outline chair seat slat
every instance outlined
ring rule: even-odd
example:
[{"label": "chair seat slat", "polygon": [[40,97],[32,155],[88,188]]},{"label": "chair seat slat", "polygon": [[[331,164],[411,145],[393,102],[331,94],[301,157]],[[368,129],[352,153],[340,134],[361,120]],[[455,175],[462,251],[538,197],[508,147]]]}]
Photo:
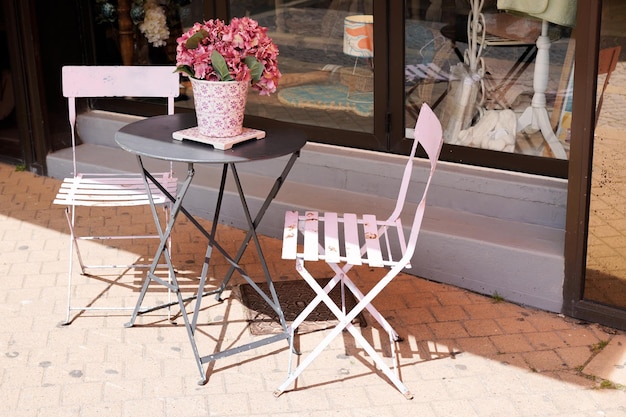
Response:
[{"label": "chair seat slat", "polygon": [[283,235],[282,258],[285,259],[296,259],[297,251],[298,225],[298,211],[286,211],[285,216],[285,222],[284,226]]},{"label": "chair seat slat", "polygon": [[305,213],[304,224],[304,259],[308,261],[317,261],[319,258],[318,247],[319,243],[318,234],[318,220],[319,216],[318,212],[312,211],[308,211]]},{"label": "chair seat slat", "polygon": [[[115,188],[121,188],[119,189],[130,188],[145,189],[145,182],[140,178],[133,179],[125,178],[65,178],[61,185],[62,188],[83,187],[91,187],[96,188],[100,187]],[[165,186],[171,186],[176,185],[176,178],[167,178],[165,179],[158,179],[159,183]],[[155,187],[153,183],[150,187]]]},{"label": "chair seat slat", "polygon": [[[149,205],[149,201],[145,200],[136,200],[132,201],[126,200],[117,201],[105,200],[72,200],[69,204],[67,200],[54,200],[53,203],[59,205],[81,206],[86,207],[113,207],[142,206]],[[154,203],[157,205],[165,204],[165,199],[155,199]]]},{"label": "chair seat slat", "polygon": [[360,246],[358,234],[358,226],[356,214],[350,213],[344,213],[344,219],[345,248],[346,262],[353,265],[361,265],[362,263],[360,252]]},{"label": "chair seat slat", "polygon": [[[92,195],[94,196],[99,195],[104,197],[109,196],[127,196],[140,195],[147,196],[146,189],[128,189],[110,188],[108,189],[103,187],[99,188],[94,188],[90,187],[86,188],[76,187],[71,188],[60,188],[58,195]],[[161,194],[161,191],[155,187],[151,187],[151,192]]]},{"label": "chair seat slat", "polygon": [[[89,188],[72,188],[68,189],[60,189],[58,193],[59,196],[63,195],[78,196],[83,195],[102,196],[104,199],[108,196],[147,196],[145,189],[143,190],[135,189],[137,190],[125,190],[113,189],[95,188],[97,189]],[[151,188],[151,194],[162,194],[158,188]],[[176,190],[167,190],[171,192]]]},{"label": "chair seat slat", "polygon": [[367,257],[369,266],[379,267],[383,267],[383,260],[378,233],[377,222],[375,215],[363,215],[363,226]]},{"label": "chair seat slat", "polygon": [[[135,194],[117,195],[113,194],[109,195],[96,194],[82,193],[71,195],[60,195],[56,197],[59,199],[68,202],[75,201],[73,202],[86,201],[109,201],[113,202],[120,201],[149,201],[148,195],[144,194]],[[156,194],[152,196],[155,200],[159,199],[164,201],[164,196],[161,194]]]},{"label": "chair seat slat", "polygon": [[[61,185],[53,202],[55,204],[64,205],[109,207],[130,205],[131,206],[148,205],[150,201],[142,178],[130,174],[125,177],[111,177],[106,174],[98,174],[94,179],[81,175],[74,178],[66,178]],[[175,194],[177,189],[177,179],[163,173],[159,179],[162,186],[171,194]],[[153,199],[156,204],[163,204],[168,200],[156,185],[150,184],[150,189],[153,195]]]},{"label": "chair seat slat", "polygon": [[340,261],[340,249],[339,245],[338,222],[338,218],[337,213],[331,212],[329,213],[324,213],[324,253],[326,262],[337,263]]},{"label": "chair seat slat", "polygon": [[[82,189],[91,189],[96,190],[100,189],[105,190],[118,190],[121,192],[125,190],[130,190],[145,191],[145,186],[143,183],[127,184],[114,184],[92,183],[63,183],[60,188],[61,190]],[[160,183],[166,188],[172,188],[173,184],[169,183]],[[157,189],[156,186],[151,184],[150,189]]]}]

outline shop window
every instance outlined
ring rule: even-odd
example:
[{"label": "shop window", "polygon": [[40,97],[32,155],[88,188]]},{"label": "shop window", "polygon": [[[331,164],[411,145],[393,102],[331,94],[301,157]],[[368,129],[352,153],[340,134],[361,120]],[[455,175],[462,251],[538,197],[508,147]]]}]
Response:
[{"label": "shop window", "polygon": [[283,1],[263,2],[233,0],[229,2],[231,16],[250,16],[268,29],[268,34],[278,46],[280,52],[279,61],[282,75],[277,93],[268,98],[252,94],[248,97],[247,114],[303,125],[370,133],[373,131],[374,103],[374,52],[373,48],[374,20],[371,1],[305,1],[295,2]]},{"label": "shop window", "polygon": [[[407,1],[401,6],[394,2],[380,3],[369,0],[304,0],[300,1],[218,0],[91,0],[97,64],[130,63],[144,65],[175,64],[176,38],[195,22],[204,20],[209,9],[228,14],[220,18],[249,16],[268,28],[268,33],[279,47],[279,66],[283,75],[276,94],[261,97],[254,90],[249,93],[246,115],[248,122],[295,124],[304,128],[312,141],[387,152],[404,153],[405,131],[414,125],[421,103],[428,102],[444,124],[446,142],[443,160],[510,170],[566,177],[569,152],[574,52],[573,21],[557,21],[526,13],[498,9],[496,0],[471,0]],[[193,108],[193,96],[190,86],[183,76],[178,107]],[[365,48],[351,49],[349,25],[360,25],[360,29],[352,31]],[[537,91],[535,68],[540,62],[542,70],[541,91]],[[538,52],[537,39],[541,34],[547,49]],[[541,117],[523,117],[526,111],[541,113]],[[517,132],[521,122],[527,125],[521,132]],[[383,52],[373,51],[374,42]],[[576,15],[569,10],[564,15]]]},{"label": "shop window", "polygon": [[[249,95],[245,114],[306,125],[365,132],[373,130],[373,82],[374,78],[372,38],[373,22],[371,3],[355,8],[344,2],[337,2],[331,7],[324,1],[284,3],[280,2],[231,1],[230,16],[249,16],[268,28],[268,32],[280,49],[280,69],[283,75],[277,93],[270,96],[261,96],[252,90]],[[118,63],[140,65],[174,64],[176,56],[176,39],[195,22],[204,20],[202,0],[93,0],[98,63]],[[369,46],[358,50],[347,45],[345,24],[347,16],[358,16],[352,24],[357,26],[369,36],[369,40],[363,41],[358,33],[352,42],[365,42]],[[193,107],[193,94],[189,83],[184,76],[181,80],[182,99],[177,102],[178,107]]]},{"label": "shop window", "polygon": [[[457,1],[431,2],[423,17],[410,13],[405,26],[406,50],[406,123],[409,127],[415,122],[416,110],[422,102],[429,102],[438,114],[444,127],[445,142],[451,145],[485,149],[502,152],[568,160],[569,151],[573,73],[574,42],[572,38],[575,10],[548,10],[539,14],[537,10],[520,11],[515,2],[489,0],[485,1]],[[515,10],[497,8],[507,5]]]},{"label": "shop window", "polygon": [[[176,41],[183,31],[197,21],[203,20],[203,0],[90,0],[96,65],[176,65]],[[133,98],[120,103],[120,100],[101,100],[94,102],[95,107],[143,115],[161,114],[160,110],[151,109],[150,104],[156,100]],[[181,94],[176,103],[177,107],[193,108],[192,98],[188,93],[191,89],[190,84],[181,78]],[[159,101],[158,105],[165,105]]]}]

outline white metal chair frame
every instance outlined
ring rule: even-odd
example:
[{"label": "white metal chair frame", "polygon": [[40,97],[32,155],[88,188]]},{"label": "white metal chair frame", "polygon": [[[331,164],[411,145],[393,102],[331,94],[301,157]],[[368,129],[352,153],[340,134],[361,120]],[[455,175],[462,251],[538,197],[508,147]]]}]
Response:
[{"label": "white metal chair frame", "polygon": [[[414,396],[399,379],[398,366],[394,343],[401,339],[398,334],[370,302],[405,268],[410,268],[423,218],[427,194],[443,143],[441,124],[428,105],[423,103],[415,128],[415,139],[405,168],[395,208],[387,220],[377,220],[375,215],[363,215],[359,218],[356,214],[346,213],[342,217],[335,213],[326,213],[322,216],[313,211],[307,211],[302,215],[295,211],[286,211],[282,255],[282,259],[295,259],[297,271],[318,295],[290,325],[292,352],[294,351],[293,336],[299,326],[320,302],[324,302],[337,318],[339,322],[292,373],[290,356],[288,377],[274,392],[275,397],[281,395],[300,374],[344,329],[348,330],[386,376],[406,398],[410,399]],[[430,170],[421,199],[417,205],[408,241],[406,238],[400,217],[411,181],[414,159],[418,143],[422,145],[430,161]],[[352,323],[353,319],[366,308],[389,335],[394,373]],[[391,268],[365,296],[346,274],[354,265]],[[336,274],[323,289],[305,267],[305,261],[326,261]],[[359,301],[352,310],[346,311],[345,303],[338,307],[327,294],[340,282],[342,294],[346,286]],[[343,234],[340,234],[339,224],[343,224]],[[302,250],[297,249],[300,242],[304,245]],[[320,229],[324,232],[323,242],[320,234]]]},{"label": "white metal chair frame", "polygon": [[[70,245],[68,279],[67,312],[65,324],[69,324],[71,311],[96,310],[132,310],[134,307],[111,307],[75,306],[71,305],[73,265],[75,251],[83,276],[89,268],[146,268],[151,265],[136,263],[128,265],[113,264],[107,265],[91,265],[84,262],[77,241],[85,240],[160,239],[160,234],[85,236],[78,235],[76,228],[76,208],[80,206],[85,207],[122,207],[150,205],[150,199],[154,199],[154,203],[164,207],[167,222],[170,210],[170,201],[157,186],[151,185],[152,195],[146,193],[146,185],[141,173],[87,173],[79,172],[76,147],[76,98],[112,97],[158,97],[167,99],[167,114],[174,114],[174,98],[179,95],[179,76],[171,66],[64,66],[62,70],[62,80],[63,94],[68,100],[69,121],[71,130],[72,158],[73,168],[72,176],[65,178],[53,202],[55,204],[67,206],[65,211],[70,230]],[[161,186],[172,195],[176,195],[177,183],[170,163],[170,171],[155,174]]]}]

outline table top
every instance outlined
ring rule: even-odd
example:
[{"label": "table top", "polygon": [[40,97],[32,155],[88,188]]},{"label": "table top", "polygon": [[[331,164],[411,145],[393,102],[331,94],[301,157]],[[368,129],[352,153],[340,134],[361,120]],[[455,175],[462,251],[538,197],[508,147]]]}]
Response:
[{"label": "table top", "polygon": [[197,125],[195,113],[179,113],[179,114],[151,117],[126,125],[116,133],[115,139],[119,146],[125,150],[138,155],[164,160],[191,163],[217,163],[221,164],[246,162],[251,161],[275,158],[293,153],[301,149],[306,144],[306,137],[303,131],[293,128],[274,128],[266,130],[266,137],[262,139],[255,139],[238,144],[227,150],[216,149],[209,145],[187,140],[180,141],[172,138],[172,133],[179,130],[189,128]]}]

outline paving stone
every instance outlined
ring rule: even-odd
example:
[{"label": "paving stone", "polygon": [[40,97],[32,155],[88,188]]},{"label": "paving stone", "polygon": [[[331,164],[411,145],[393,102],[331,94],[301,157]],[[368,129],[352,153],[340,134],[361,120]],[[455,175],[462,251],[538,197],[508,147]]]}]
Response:
[{"label": "paving stone", "polygon": [[[624,334],[545,312],[491,299],[446,285],[401,274],[376,300],[376,304],[405,340],[397,345],[401,377],[416,397],[409,402],[386,379],[348,333],[340,335],[278,399],[272,393],[285,380],[290,355],[296,365],[303,358],[290,353],[286,341],[261,347],[203,365],[209,381],[203,386],[177,306],[171,309],[178,325],[171,323],[165,310],[139,316],[133,328],[125,328],[130,311],[72,312],[70,325],[58,326],[65,318],[68,244],[67,225],[61,209],[50,204],[59,182],[24,172],[15,172],[12,166],[0,164],[0,270],[4,285],[0,286],[0,311],[5,319],[0,331],[0,417],[108,416],[196,416],[219,415],[264,417],[373,416],[529,416],[626,415],[626,395],[624,389],[598,389],[603,378],[622,385]],[[235,273],[221,303],[207,297],[203,302],[197,337],[202,354],[258,338],[249,333],[236,286],[244,281]],[[73,274],[77,301],[133,307],[146,272],[124,271],[94,278]],[[180,261],[179,271],[184,294],[193,295],[200,274],[206,243],[184,218],[176,228],[173,258]],[[84,251],[101,259],[150,258],[151,247],[139,243],[115,247],[91,243]],[[279,280],[300,279],[291,262],[279,260],[280,241],[261,237],[271,273]],[[102,217],[99,228],[132,227],[144,231],[153,225],[149,212],[142,209]],[[360,330],[384,356],[391,352],[384,332],[372,325]],[[214,288],[230,267],[221,256],[213,258],[207,288]],[[234,251],[244,235],[243,231],[220,225],[219,236]],[[297,342],[305,354],[312,350],[327,331],[301,335]],[[366,288],[378,279],[366,268],[355,268],[355,282]],[[168,299],[167,290],[151,286],[145,300],[153,304]],[[257,254],[244,257],[245,266],[255,278],[262,276]],[[321,278],[332,275],[324,264],[315,270]],[[592,347],[608,342],[599,352]],[[91,210],[93,216],[102,214],[102,210]]]},{"label": "paving stone", "polygon": [[608,344],[584,367],[583,371],[588,374],[596,376],[612,382],[626,386],[626,335],[620,334],[612,338]]}]

